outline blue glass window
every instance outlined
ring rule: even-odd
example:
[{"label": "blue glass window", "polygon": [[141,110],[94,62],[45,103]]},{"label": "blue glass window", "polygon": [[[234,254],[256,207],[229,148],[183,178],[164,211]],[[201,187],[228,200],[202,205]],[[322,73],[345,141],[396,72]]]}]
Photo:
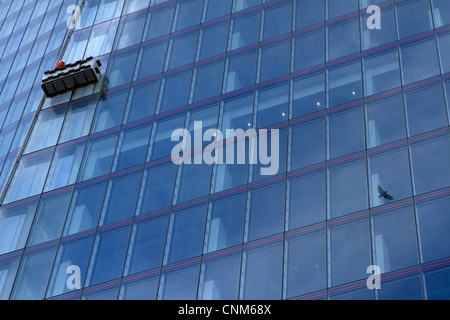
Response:
[{"label": "blue glass window", "polygon": [[159,282],[159,274],[155,274],[157,275],[152,275],[142,278],[142,276],[134,276],[124,280],[122,284],[119,299],[122,300],[155,300],[157,295],[157,291]]},{"label": "blue glass window", "polygon": [[295,29],[303,28],[314,24],[319,23],[324,21],[325,5],[325,0],[296,0],[295,5]]},{"label": "blue glass window", "polygon": [[230,13],[231,11],[232,0],[207,0],[205,6],[205,21],[207,21],[226,15]]},{"label": "blue glass window", "polygon": [[158,80],[147,82],[142,83],[132,86],[125,113],[124,123],[128,123],[154,115],[157,100],[160,82],[158,78]]},{"label": "blue glass window", "polygon": [[197,292],[199,276],[200,266],[197,259],[196,260],[178,265],[167,267],[162,271],[159,289],[158,300],[195,300],[197,296]]},{"label": "blue glass window", "polygon": [[161,266],[162,262],[166,237],[168,222],[168,214],[160,214],[158,215],[154,215],[139,217],[135,222],[130,243],[127,263],[125,267],[125,275],[133,274]]},{"label": "blue glass window", "polygon": [[[229,25],[228,21],[222,23],[216,24],[202,28],[200,34],[199,47],[197,55],[199,60],[205,59],[225,52],[227,45],[227,40]],[[221,3],[226,1],[219,0],[220,4]]]},{"label": "blue glass window", "polygon": [[291,49],[290,40],[286,40],[284,41],[280,41],[275,44],[265,45],[261,46],[260,60],[261,62],[259,76],[259,81],[262,82],[280,76],[288,74],[290,69],[290,51]]},{"label": "blue glass window", "polygon": [[260,187],[251,188],[249,192],[248,209],[246,220],[247,227],[246,228],[245,240],[250,241],[275,234],[284,231],[285,195],[285,182],[284,180],[280,182],[268,184]]},{"label": "blue glass window", "polygon": [[107,87],[111,88],[125,84],[131,82],[137,57],[138,51],[133,49],[132,51],[120,52],[120,51],[112,53],[111,59],[109,63],[109,69],[107,77],[108,78]]},{"label": "blue glass window", "polygon": [[429,30],[433,28],[431,17],[432,17],[431,12],[429,1],[425,0],[411,0],[413,1],[399,2],[396,5],[397,17],[399,33],[399,37],[403,38],[422,32]]},{"label": "blue glass window", "polygon": [[145,213],[171,206],[173,192],[177,169],[177,166],[171,162],[157,166],[151,166],[145,171],[143,181],[143,189],[141,197],[142,201],[139,212]]},{"label": "blue glass window", "polygon": [[93,232],[81,235],[83,237],[68,237],[62,240],[58,250],[55,264],[47,293],[47,297],[55,296],[72,291],[67,286],[67,281],[70,274],[67,273],[68,266],[77,265],[80,269],[80,285],[83,286],[83,285],[94,240]]},{"label": "blue glass window", "polygon": [[98,286],[92,287],[84,290],[82,295],[81,300],[117,300],[117,298],[119,290],[119,286],[120,282],[118,281],[113,281],[106,284],[102,284]]},{"label": "blue glass window", "polygon": [[156,42],[158,43],[143,44],[140,50],[136,66],[136,69],[134,77],[135,80],[145,78],[155,74],[161,73],[163,71],[167,48],[168,44],[168,40],[166,39]]},{"label": "blue glass window", "polygon": [[239,281],[241,258],[240,252],[232,254],[228,254],[225,252],[221,255],[205,256],[202,265],[202,275],[200,285],[198,298],[204,300],[237,300],[239,291]]},{"label": "blue glass window", "polygon": [[71,104],[68,109],[61,132],[59,140],[60,143],[66,142],[80,137],[85,136],[89,133],[95,110],[97,99],[95,97],[88,100],[76,101]]},{"label": "blue glass window", "polygon": [[15,253],[9,255],[5,255],[0,258],[0,275],[3,280],[0,286],[0,300],[8,300],[12,289],[17,271],[18,270],[21,257],[22,257],[21,252]]},{"label": "blue glass window", "polygon": [[[368,29],[367,24],[368,19],[373,15],[373,11],[368,13],[365,11],[361,13],[362,40],[362,46],[364,50],[378,47],[391,42],[396,41],[396,27],[395,22],[394,11],[393,6],[381,7],[381,29]],[[367,8],[370,4],[362,7]],[[371,4],[376,4],[372,0]]]},{"label": "blue glass window", "polygon": [[241,54],[228,55],[225,79],[224,92],[228,92],[252,85],[255,81],[256,71],[256,50],[251,50]]},{"label": "blue glass window", "polygon": [[222,87],[222,82],[224,67],[224,60],[223,59],[207,64],[197,65],[194,72],[194,79],[192,85],[191,102],[196,102],[212,97],[220,95]]},{"label": "blue glass window", "polygon": [[114,171],[116,171],[131,167],[136,165],[141,164],[145,161],[151,127],[152,123],[147,121],[143,123],[132,126],[123,127],[119,140],[114,167]]},{"label": "blue glass window", "polygon": [[448,239],[448,231],[450,227],[450,217],[448,214],[448,210],[450,203],[450,196],[446,195],[441,196],[435,196],[428,199],[428,197],[420,199],[416,202],[416,207],[421,253],[422,262],[427,262],[446,257],[450,255],[450,249],[445,239]]},{"label": "blue glass window", "polygon": [[405,119],[403,107],[403,101],[400,94],[392,95],[385,98],[369,101],[366,104],[366,116],[367,120],[366,127],[367,139],[369,148],[375,147],[381,145],[401,139],[406,138],[406,134]]},{"label": "blue glass window", "polygon": [[197,46],[198,34],[200,33],[196,30],[191,32],[183,34],[179,36],[172,36],[169,47],[168,54],[167,52],[166,70],[173,69],[185,65],[194,61]]},{"label": "blue glass window", "polygon": [[330,107],[336,106],[362,97],[361,65],[359,60],[348,63],[328,68],[328,76],[329,98],[328,103]]},{"label": "blue glass window", "polygon": [[428,300],[448,300],[450,297],[450,290],[448,289],[450,285],[450,268],[445,265],[439,268],[440,267],[429,268],[424,273],[425,282],[426,294]]},{"label": "blue glass window", "polygon": [[288,183],[288,189],[287,228],[290,230],[320,222],[326,220],[326,190],[325,185],[326,181],[324,169],[311,169],[314,171],[306,170],[291,174]]},{"label": "blue glass window", "polygon": [[[359,23],[357,18],[353,18],[342,21],[344,22],[332,23],[327,26],[328,30],[327,34],[328,38],[328,61],[336,59],[360,51]],[[336,3],[336,1],[332,1],[332,3]]]},{"label": "blue glass window", "polygon": [[106,181],[95,182],[83,185],[78,185],[75,191],[70,208],[64,231],[64,235],[70,235],[97,227],[106,187]]},{"label": "blue glass window", "polygon": [[134,216],[142,173],[141,169],[139,169],[134,172],[129,172],[111,177],[103,205],[103,212],[100,221],[100,225],[105,225]]},{"label": "blue glass window", "polygon": [[326,233],[324,228],[314,232],[292,232],[286,235],[285,255],[284,259],[286,264],[286,285],[284,297],[289,298],[326,288]]},{"label": "blue glass window", "polygon": [[121,277],[123,269],[131,228],[131,223],[125,226],[113,228],[109,227],[99,231],[96,237],[90,263],[88,274],[87,284],[92,285],[97,284]]},{"label": "blue glass window", "polygon": [[446,114],[446,109],[442,86],[440,80],[438,83],[420,87],[419,88],[405,91],[405,103],[406,107],[409,133],[410,136],[412,136],[436,129],[444,127],[448,125]]},{"label": "blue glass window", "polygon": [[178,210],[176,209],[173,210],[169,228],[168,241],[164,260],[166,264],[176,262],[197,256],[202,253],[202,248],[206,217],[207,204],[199,204],[199,205],[182,208],[185,206],[180,206]]},{"label": "blue glass window", "polygon": [[118,132],[116,132],[106,136],[103,135],[91,136],[90,140],[89,140],[79,179],[79,181],[82,181],[97,177],[106,174],[110,172],[118,136]]},{"label": "blue glass window", "polygon": [[354,12],[358,10],[358,0],[327,0],[328,16],[331,19],[349,13]]},{"label": "blue glass window", "polygon": [[178,172],[179,186],[176,195],[176,203],[180,203],[200,197],[208,194],[210,190],[210,183],[212,172],[212,166],[203,161],[203,155],[200,150],[191,156],[191,164],[183,164]]},{"label": "blue glass window", "polygon": [[278,5],[268,6],[263,9],[263,18],[264,24],[262,32],[263,33],[262,38],[263,40],[271,38],[278,35],[286,33],[291,31],[292,11],[292,1],[282,1],[285,2]]},{"label": "blue glass window", "polygon": [[37,198],[32,201],[27,200],[27,201],[9,206],[3,206],[0,211],[0,254],[7,253],[24,247],[32,224],[38,203]]},{"label": "blue glass window", "polygon": [[243,235],[245,208],[245,193],[236,191],[236,192],[228,196],[222,196],[214,197],[210,202],[207,226],[207,231],[205,243],[205,252],[212,252],[233,246],[242,243]]},{"label": "blue glass window", "polygon": [[401,86],[399,62],[397,49],[394,50],[384,51],[382,53],[364,56],[364,75],[365,93],[367,96]]},{"label": "blue glass window", "polygon": [[233,13],[234,12],[240,11],[253,6],[259,5],[261,4],[261,0],[237,0],[239,1],[234,1],[233,9]]},{"label": "blue glass window", "polygon": [[438,45],[439,53],[441,64],[442,73],[445,73],[450,72],[450,33],[446,33],[438,35]]},{"label": "blue glass window", "polygon": [[317,163],[325,161],[325,122],[323,114],[317,114],[311,119],[306,118],[292,124],[290,132],[290,170],[293,170],[311,165]]},{"label": "blue glass window", "polygon": [[447,132],[446,134],[427,140],[420,140],[411,144],[410,147],[411,153],[414,190],[416,195],[419,194],[446,187],[450,185],[450,163],[448,160],[450,156],[450,138]]},{"label": "blue glass window", "polygon": [[363,158],[359,157],[353,160],[354,156],[349,158],[350,162],[346,159],[337,160],[329,163],[328,170],[328,186],[329,204],[328,208],[329,212],[329,217],[334,218],[350,213],[366,209],[368,208],[367,189],[366,162],[364,156]]},{"label": "blue glass window", "polygon": [[157,119],[154,124],[153,127],[149,150],[150,159],[155,160],[170,155],[174,146],[175,146],[175,142],[171,142],[171,137],[173,130],[184,127],[185,117],[185,112],[167,118]]},{"label": "blue glass window", "polygon": [[407,271],[406,270],[405,275],[399,275],[395,274],[386,276],[394,277],[386,280],[382,279],[382,290],[377,290],[378,300],[422,300],[422,291],[421,278],[419,272]]},{"label": "blue glass window", "polygon": [[97,23],[112,19],[113,18],[117,18],[121,14],[124,3],[124,0],[99,0],[101,1],[99,5],[99,10],[98,10],[95,22],[97,25]]},{"label": "blue glass window", "polygon": [[325,76],[324,72],[317,72],[294,79],[291,87],[293,87],[292,98],[292,112],[291,119],[324,109],[325,105]]},{"label": "blue glass window", "polygon": [[363,109],[360,105],[355,107],[342,107],[328,110],[328,159],[331,159],[342,156],[362,150],[365,148],[364,130],[364,118]]},{"label": "blue glass window", "polygon": [[170,33],[175,9],[175,5],[169,5],[157,10],[150,10],[149,15],[147,19],[147,24],[145,28],[144,37],[145,40],[153,39]]},{"label": "blue glass window", "polygon": [[192,70],[190,68],[188,71],[172,74],[164,76],[160,91],[160,95],[158,105],[158,112],[163,112],[174,109],[178,107],[185,106],[188,102],[188,98],[191,81],[192,74]]},{"label": "blue glass window", "polygon": [[52,190],[72,184],[76,182],[86,143],[86,138],[76,142],[58,146],[55,153],[52,163],[50,167],[44,191]]},{"label": "blue glass window", "polygon": [[86,49],[85,56],[87,57],[92,56],[97,57],[104,54],[111,52],[113,45],[115,36],[119,23],[119,19],[114,20],[110,21],[94,26],[92,29],[89,41]]},{"label": "blue glass window", "polygon": [[333,286],[338,285],[359,279],[367,278],[366,270],[371,264],[371,254],[369,233],[370,231],[368,218],[366,217],[359,219],[353,219],[349,222],[339,223],[339,221],[332,223],[328,223],[329,233],[328,235],[330,244],[328,247],[329,255],[329,285]]},{"label": "blue glass window", "polygon": [[203,0],[182,0],[177,5],[177,11],[175,15],[174,29],[172,30],[176,31],[187,28],[191,26],[199,24],[202,16],[203,6]]},{"label": "blue glass window", "polygon": [[229,43],[229,50],[233,50],[242,47],[256,43],[258,41],[259,37],[260,12],[253,12],[241,16],[233,17],[232,18]]},{"label": "blue glass window", "polygon": [[372,222],[373,234],[372,232],[373,244],[374,264],[380,267],[382,273],[393,271],[418,264],[419,263],[418,250],[414,213],[412,205],[396,209],[384,208],[380,210],[372,210]]},{"label": "blue glass window", "polygon": [[256,127],[259,128],[267,127],[268,125],[280,122],[286,121],[288,118],[289,87],[288,83],[281,83],[273,86],[262,88],[257,91],[257,101],[256,105],[257,115],[257,123]]},{"label": "blue glass window", "polygon": [[44,195],[41,200],[34,221],[28,242],[28,246],[34,245],[60,238],[64,224],[72,195],[72,189],[67,190],[61,190],[57,192]]},{"label": "blue glass window", "polygon": [[317,65],[324,63],[325,47],[324,33],[323,28],[315,31],[302,34],[299,35],[294,38],[294,71],[300,70]]},{"label": "blue glass window", "polygon": [[450,4],[448,1],[444,0],[432,0],[433,12],[434,19],[436,28],[440,27],[444,25],[450,24],[450,18],[446,13],[450,11]]},{"label": "blue glass window", "polygon": [[397,148],[393,148],[384,147],[382,151],[378,152],[377,150],[369,151],[369,177],[371,205],[373,207],[393,201],[381,196],[379,188],[387,192],[395,201],[410,197],[411,197],[411,180],[409,167],[407,166],[408,162],[408,151],[405,145]]},{"label": "blue glass window", "polygon": [[126,90],[122,90],[117,92],[107,92],[101,96],[97,109],[92,130],[92,132],[99,132],[111,128],[118,126],[122,123],[127,98],[128,94],[128,87]]},{"label": "blue glass window", "polygon": [[57,247],[56,243],[50,246],[46,245],[42,247],[37,247],[29,249],[25,251],[15,285],[11,297],[12,300],[42,300],[44,297],[54,260]]},{"label": "blue glass window", "polygon": [[374,300],[374,294],[373,290],[367,290],[366,279],[363,281],[361,280],[333,288],[328,291],[329,292],[328,299],[331,300],[352,300],[356,301],[361,300]]},{"label": "blue glass window", "polygon": [[241,280],[240,299],[260,300],[281,299],[282,293],[282,273],[283,245],[282,241],[275,241],[271,239],[270,243],[258,246],[258,243],[249,244],[245,247],[243,261]]},{"label": "blue glass window", "polygon": [[432,76],[439,74],[439,64],[434,37],[433,38],[417,42],[412,42],[404,44],[400,46],[402,68],[403,72],[403,80],[404,84],[408,84],[431,77]]}]

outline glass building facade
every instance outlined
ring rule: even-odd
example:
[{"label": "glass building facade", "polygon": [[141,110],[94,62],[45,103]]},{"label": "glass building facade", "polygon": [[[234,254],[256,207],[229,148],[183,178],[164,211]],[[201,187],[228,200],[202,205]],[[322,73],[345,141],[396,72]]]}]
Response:
[{"label": "glass building facade", "polygon": [[[200,0],[0,0],[0,299],[419,299],[450,299],[450,0]],[[202,121],[204,129],[279,129],[279,168],[275,176],[260,175],[261,164],[173,164],[171,133],[180,127],[195,133],[194,121]],[[60,59],[69,63],[91,56],[99,57],[103,65],[101,82],[46,100],[39,85],[44,71],[52,69]],[[377,264],[381,272],[381,289],[367,289],[368,266]],[[367,23],[373,13],[366,10],[371,4],[381,8],[381,29],[370,29]],[[80,289],[68,287],[68,266],[79,267]],[[380,188],[393,197],[392,201],[380,195]],[[80,7],[80,20],[69,28]]]}]

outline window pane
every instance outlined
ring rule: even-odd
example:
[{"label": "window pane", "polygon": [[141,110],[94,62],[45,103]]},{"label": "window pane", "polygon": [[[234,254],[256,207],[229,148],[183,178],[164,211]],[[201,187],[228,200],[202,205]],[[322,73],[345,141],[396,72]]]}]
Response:
[{"label": "window pane", "polygon": [[38,203],[37,198],[32,201],[24,201],[26,202],[7,206],[3,206],[0,211],[0,254],[7,253],[24,247],[32,224]]},{"label": "window pane", "polygon": [[447,266],[439,268],[433,268],[424,272],[425,282],[426,286],[426,295],[428,300],[446,300],[450,299],[450,290],[448,289],[450,285],[450,268]]},{"label": "window pane", "polygon": [[52,190],[75,183],[77,178],[86,143],[86,139],[82,140],[71,145],[71,143],[59,146],[56,150],[49,172],[44,191]]},{"label": "window pane", "polygon": [[178,167],[171,162],[158,166],[154,166],[150,167],[145,171],[141,193],[142,203],[138,212],[145,213],[171,206],[172,198],[177,168]]},{"label": "window pane", "polygon": [[435,22],[435,28],[440,27],[444,25],[450,24],[450,18],[446,13],[450,11],[450,4],[448,1],[444,0],[432,0],[433,12],[433,14]]},{"label": "window pane", "polygon": [[81,174],[79,180],[82,181],[86,180],[106,174],[110,172],[117,141],[118,133],[112,133],[114,134],[105,137],[103,136],[91,137],[91,139],[88,143],[88,145],[84,161],[83,162]]},{"label": "window pane", "polygon": [[238,193],[233,195],[225,197],[220,197],[211,200],[209,210],[207,230],[207,237],[205,241],[205,252],[212,252],[233,246],[242,243],[243,235],[245,208],[245,193]]},{"label": "window pane", "polygon": [[96,23],[102,22],[114,18],[118,17],[121,13],[123,7],[124,1],[125,0],[101,0],[97,14],[95,22]]},{"label": "window pane", "polygon": [[403,101],[401,95],[391,95],[384,99],[379,99],[367,102],[366,107],[367,124],[366,124],[368,147],[371,148],[401,139],[406,138],[405,117],[403,107]]},{"label": "window pane", "polygon": [[438,197],[433,197],[428,200],[424,199],[416,202],[416,206],[418,223],[418,228],[420,243],[422,262],[427,262],[446,257],[450,255],[450,247],[447,245],[449,236],[448,230],[450,230],[450,217],[448,213],[448,209],[450,204],[450,196],[444,196]]},{"label": "window pane", "polygon": [[[294,39],[294,71],[300,70],[317,65],[324,63],[325,46],[324,37],[324,31],[320,29],[316,31],[298,35]],[[312,47],[315,50],[311,50]]]},{"label": "window pane", "polygon": [[122,284],[119,300],[155,300],[157,295],[157,291],[159,282],[159,274],[158,274],[154,276],[149,276],[142,279],[139,276],[126,279],[125,278]]},{"label": "window pane", "polygon": [[395,273],[393,279],[384,280],[382,285],[384,290],[378,290],[378,300],[422,300],[422,290],[421,279],[420,275],[417,271],[416,273],[399,276]]},{"label": "window pane", "polygon": [[356,152],[365,149],[364,128],[364,116],[362,106],[358,106],[342,109],[343,108],[332,109],[328,111],[328,135],[329,139],[328,144],[328,158],[331,159]]},{"label": "window pane", "polygon": [[261,4],[261,0],[236,0],[235,2],[234,0],[233,11],[234,12],[240,11],[253,6],[259,5]]},{"label": "window pane", "polygon": [[440,80],[437,84],[419,87],[418,89],[408,90],[405,91],[405,100],[408,123],[409,135],[412,136],[436,129],[444,127],[448,125],[446,118],[446,109],[442,86]]},{"label": "window pane", "polygon": [[324,229],[314,232],[301,232],[298,236],[296,232],[287,235],[285,250],[285,257],[286,271],[285,280],[287,284],[285,290],[284,297],[289,298],[326,288],[326,234]]},{"label": "window pane", "polygon": [[125,267],[125,275],[133,274],[161,266],[162,262],[168,223],[168,214],[163,215],[160,215],[140,218],[139,217],[135,223],[130,244],[127,263]]},{"label": "window pane", "polygon": [[147,19],[147,23],[144,34],[144,39],[147,40],[159,37],[168,34],[171,30],[174,12],[175,6],[171,5],[170,6],[166,6],[158,10],[150,10],[149,15]]},{"label": "window pane", "polygon": [[325,5],[325,0],[296,0],[295,5],[296,10],[295,13],[295,29],[303,28],[314,24],[319,23],[324,21]]},{"label": "window pane", "polygon": [[[380,46],[391,42],[396,41],[396,28],[393,5],[391,5],[381,8],[382,25],[381,29],[368,29],[367,22],[370,17],[373,13],[371,12],[367,13],[365,9],[360,15],[361,19],[363,50],[379,47]],[[361,8],[368,8],[369,4],[366,5]],[[371,4],[375,4],[373,0]]]},{"label": "window pane", "polygon": [[239,280],[241,260],[241,253],[231,254],[227,255],[225,251],[225,255],[205,257],[202,264],[202,275],[199,291],[198,299],[205,300],[237,300],[239,291]]},{"label": "window pane", "polygon": [[225,92],[228,92],[252,85],[255,81],[256,63],[256,50],[251,50],[243,54],[233,55],[228,55],[227,66],[227,72],[225,78]]},{"label": "window pane", "polygon": [[432,39],[416,42],[408,43],[400,47],[403,73],[403,83],[408,84],[439,74],[439,63],[436,51],[436,44],[433,36]]},{"label": "window pane", "polygon": [[126,110],[125,115],[124,123],[128,123],[137,120],[152,116],[154,114],[157,100],[160,82],[158,78],[158,80],[147,82],[133,86],[132,86]]},{"label": "window pane", "polygon": [[18,274],[13,293],[12,292],[11,299],[14,300],[42,300],[44,297],[52,267],[57,247],[57,245],[55,244],[49,247],[40,249],[36,248],[26,251],[23,257],[20,270]]},{"label": "window pane", "polygon": [[97,183],[91,183],[78,186],[74,193],[73,199],[70,208],[64,231],[64,235],[70,235],[97,227],[106,187],[106,181],[101,181]]},{"label": "window pane", "polygon": [[287,221],[289,231],[290,230],[320,222],[326,219],[326,190],[325,186],[326,180],[325,175],[325,171],[322,169],[317,171],[296,174],[292,174],[289,179],[288,188],[289,192],[288,201],[288,216]]},{"label": "window pane", "polygon": [[[198,152],[191,157],[191,164],[183,164],[178,173],[179,178],[179,187],[177,197],[175,202],[180,203],[200,197],[208,194],[210,189],[210,185],[212,166],[202,161],[202,152]],[[201,164],[195,164],[200,162],[201,160]]]},{"label": "window pane", "polygon": [[257,128],[262,128],[275,123],[286,121],[288,118],[289,84],[287,83],[274,86],[267,87],[263,89],[259,89],[257,92],[257,103],[256,107],[257,111]]},{"label": "window pane", "polygon": [[104,284],[86,289],[83,292],[83,296],[82,294],[81,300],[117,300],[117,299],[120,281],[116,281],[105,284]]},{"label": "window pane", "polygon": [[163,70],[167,47],[168,43],[167,38],[166,40],[162,40],[156,43],[152,43],[147,45],[142,45],[139,54],[134,77],[135,80],[145,78],[155,74],[161,73]]},{"label": "window pane", "polygon": [[142,171],[140,169],[135,172],[130,172],[125,175],[117,176],[111,178],[109,184],[103,206],[103,213],[100,221],[100,225],[105,225],[134,216],[134,215],[141,178]]},{"label": "window pane", "polygon": [[324,109],[325,105],[325,76],[324,72],[315,73],[309,74],[303,77],[294,79],[291,87],[293,87],[292,100],[292,112],[291,119]]},{"label": "window pane", "polygon": [[343,65],[341,64],[336,67],[329,68],[328,73],[329,99],[329,107],[335,106],[358,99],[362,97],[361,65],[359,59],[357,61]]},{"label": "window pane", "polygon": [[251,300],[270,300],[281,299],[282,289],[282,271],[283,245],[281,241],[272,242],[272,243],[260,246],[253,247],[247,246],[244,253],[244,260],[242,268],[240,299]]},{"label": "window pane", "polygon": [[165,112],[173,109],[187,105],[192,74],[192,69],[187,71],[178,73],[165,76],[162,83],[160,91],[160,95],[158,105],[157,113]]},{"label": "window pane", "polygon": [[12,289],[17,271],[18,270],[20,261],[22,256],[21,252],[3,256],[0,259],[0,279],[2,279],[0,286],[0,300],[8,300]]},{"label": "window pane", "polygon": [[176,31],[187,28],[191,26],[199,24],[202,16],[203,4],[203,0],[187,0],[181,2],[177,4],[177,11],[175,15],[174,31]]},{"label": "window pane", "polygon": [[[408,164],[408,152],[406,146],[402,146],[394,149],[391,148],[385,151],[380,152],[376,150],[369,152],[369,163],[371,207],[378,206],[392,201],[393,200],[397,201],[406,198],[411,197],[411,183],[410,170]],[[387,192],[386,197],[382,196],[383,191]],[[389,199],[390,195],[393,199]]]},{"label": "window pane", "polygon": [[277,42],[277,45],[266,45],[261,47],[261,58],[260,56],[261,64],[259,77],[259,81],[262,82],[280,76],[288,74],[290,69],[290,41]]},{"label": "window pane", "polygon": [[333,286],[359,279],[367,279],[366,268],[371,265],[370,252],[371,252],[369,234],[369,222],[367,218],[354,220],[346,223],[329,224],[329,238],[330,244],[328,248],[330,260],[329,279],[329,284]]},{"label": "window pane", "polygon": [[[367,189],[366,164],[365,158],[361,158],[353,161],[337,160],[329,164],[328,171],[329,217],[334,218],[350,213],[366,209],[368,208]],[[352,201],[348,201],[350,197]]]},{"label": "window pane", "polygon": [[197,291],[199,276],[200,264],[192,262],[184,266],[183,264],[174,266],[162,272],[159,290],[158,300],[195,300],[197,296]]},{"label": "window pane", "polygon": [[404,3],[400,3],[396,4],[399,35],[400,38],[404,38],[415,34],[429,30],[433,28],[431,18],[431,12],[430,8],[429,1],[425,0],[412,0]]},{"label": "window pane", "polygon": [[205,5],[206,19],[204,20],[208,21],[228,14],[231,12],[231,8],[232,0],[207,0]]},{"label": "window pane", "polygon": [[[355,53],[360,51],[359,24],[357,18],[351,18],[338,23],[328,24],[328,61],[336,59],[350,54]],[[331,1],[334,3],[337,1]]]},{"label": "window pane", "polygon": [[317,114],[311,119],[303,119],[292,125],[290,132],[290,170],[294,170],[300,168],[325,161],[325,122],[323,114]]},{"label": "window pane", "polygon": [[85,283],[92,285],[108,281],[122,276],[123,267],[128,244],[131,227],[131,224],[123,227],[110,230],[100,231],[97,235],[94,246],[93,252],[90,263],[90,268],[88,272],[88,278]]},{"label": "window pane", "polygon": [[247,226],[246,231],[245,240],[250,241],[275,234],[284,231],[285,193],[285,183],[283,180],[282,182],[268,185],[250,190],[249,199],[249,210],[246,221]]},{"label": "window pane", "polygon": [[67,268],[74,265],[80,267],[80,279],[81,285],[83,285],[94,240],[94,236],[92,232],[80,238],[76,237],[71,237],[63,239],[59,247],[55,264],[47,293],[47,297],[50,297],[73,291],[67,287],[67,282],[69,275],[67,272]]},{"label": "window pane", "polygon": [[442,73],[446,73],[450,71],[450,33],[443,33],[445,34],[438,35],[439,55],[440,56]]},{"label": "window pane", "polygon": [[44,195],[41,200],[36,215],[28,242],[28,246],[38,244],[59,238],[61,235],[72,195],[72,189],[68,190],[63,190],[64,192],[60,194],[56,193]]},{"label": "window pane", "polygon": [[263,9],[263,18],[264,24],[262,32],[263,32],[263,40],[271,38],[278,35],[286,33],[291,31],[292,7],[291,1],[283,1],[286,3],[278,5],[269,7]]},{"label": "window pane", "polygon": [[195,57],[196,50],[198,37],[199,32],[196,30],[192,32],[185,33],[180,36],[173,36],[170,41],[168,53],[167,52],[166,70],[170,70],[193,62]]},{"label": "window pane", "polygon": [[224,61],[223,59],[216,62],[197,66],[194,72],[194,80],[192,86],[193,87],[192,91],[191,102],[197,102],[202,100],[220,95],[222,87],[222,82],[224,67]]},{"label": "window pane", "polygon": [[353,12],[358,10],[358,0],[327,0],[328,7],[328,18],[333,18],[349,13]]},{"label": "window pane", "polygon": [[175,143],[171,141],[171,137],[173,130],[184,127],[185,117],[185,113],[183,112],[176,115],[156,120],[153,126],[152,135],[150,142],[149,153],[151,160],[155,160],[171,155],[172,149]]},{"label": "window pane", "polygon": [[165,264],[176,262],[197,256],[202,253],[202,247],[206,216],[206,203],[185,209],[173,210],[169,229],[168,240],[165,256]]},{"label": "window pane", "polygon": [[256,43],[258,40],[259,36],[260,12],[255,12],[236,17],[232,17],[230,36],[229,43],[229,50],[233,50]]},{"label": "window pane", "polygon": [[447,160],[450,155],[450,139],[448,133],[444,135],[433,139],[423,141],[419,141],[410,145],[412,162],[412,169],[414,180],[414,185],[415,195],[420,194],[434,190],[446,187],[450,185],[450,162]]},{"label": "window pane", "polygon": [[126,100],[128,95],[128,87],[126,90],[122,90],[118,92],[108,92],[101,97],[98,105],[94,122],[92,132],[98,132],[118,126],[122,123],[122,119],[123,117],[126,104]]},{"label": "window pane", "polygon": [[90,56],[97,57],[111,52],[119,22],[119,18],[93,27],[88,44],[86,49],[85,56],[88,57]]},{"label": "window pane", "polygon": [[95,97],[86,101],[82,101],[73,103],[69,106],[60,137],[59,142],[60,143],[66,142],[83,136],[86,136],[89,132],[94,114],[97,101]]},{"label": "window pane", "polygon": [[109,64],[107,88],[111,88],[125,84],[131,82],[136,61],[137,57],[137,50],[129,51],[125,51],[119,52],[114,52],[111,57]]},{"label": "window pane", "polygon": [[366,56],[364,59],[365,93],[367,96],[401,86],[399,63],[397,49],[392,51],[389,51],[378,54]]},{"label": "window pane", "polygon": [[[216,24],[203,28],[200,33],[199,47],[198,51],[199,60],[205,59],[226,52],[228,29],[229,23],[228,22]],[[224,2],[226,1],[220,0],[218,2]]]}]

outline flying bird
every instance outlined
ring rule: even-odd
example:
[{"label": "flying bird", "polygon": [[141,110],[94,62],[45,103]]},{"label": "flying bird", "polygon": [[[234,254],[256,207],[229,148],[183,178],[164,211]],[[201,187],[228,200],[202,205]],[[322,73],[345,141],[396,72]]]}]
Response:
[{"label": "flying bird", "polygon": [[382,188],[379,184],[378,187],[379,198],[383,197],[384,198],[388,200],[393,200],[394,198],[390,195],[387,193],[387,189],[386,191],[382,189]]}]

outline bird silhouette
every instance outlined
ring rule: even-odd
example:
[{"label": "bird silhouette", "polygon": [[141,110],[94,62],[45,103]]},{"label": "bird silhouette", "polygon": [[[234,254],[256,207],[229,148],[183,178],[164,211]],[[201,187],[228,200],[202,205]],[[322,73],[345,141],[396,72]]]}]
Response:
[{"label": "bird silhouette", "polygon": [[379,184],[378,187],[379,198],[383,197],[384,198],[388,200],[393,200],[394,198],[386,192],[388,191],[386,190],[387,191],[383,190],[383,189]]}]

